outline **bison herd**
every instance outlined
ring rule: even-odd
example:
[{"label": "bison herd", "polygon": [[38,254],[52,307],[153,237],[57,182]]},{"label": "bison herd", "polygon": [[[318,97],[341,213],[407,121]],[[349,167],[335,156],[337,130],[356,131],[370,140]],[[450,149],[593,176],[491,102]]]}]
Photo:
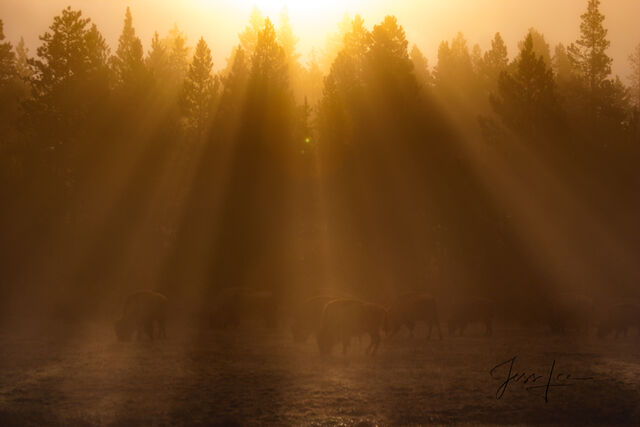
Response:
[{"label": "bison herd", "polygon": [[145,336],[150,339],[166,337],[165,324],[167,312],[167,298],[163,295],[155,292],[147,291],[141,291],[129,295],[125,302],[122,317],[115,324],[114,329],[119,340],[128,341],[135,335],[139,340]]},{"label": "bison herd", "polygon": [[[387,304],[383,305],[342,294],[319,295],[293,303],[285,304],[271,292],[263,292],[242,288],[228,288],[219,293],[214,304],[205,311],[204,326],[213,329],[233,329],[245,324],[274,328],[286,317],[295,343],[303,343],[313,336],[322,355],[329,355],[336,345],[341,344],[343,355],[348,352],[352,339],[369,336],[366,352],[372,355],[376,353],[384,335],[390,340],[404,327],[412,337],[417,323],[423,323],[427,330],[425,339],[430,339],[434,330],[442,340],[441,319],[445,319],[449,336],[462,336],[469,325],[478,325],[485,336],[491,336],[498,311],[496,303],[492,299],[466,296],[447,299],[442,303],[434,296],[421,292],[408,292],[399,295]],[[528,325],[536,325],[553,334],[563,335],[567,333],[588,334],[592,328],[600,338],[626,336],[630,329],[635,329],[640,339],[640,304],[632,302],[613,303],[603,310],[596,310],[593,301],[581,295],[558,294],[549,299],[536,310],[537,316],[521,323]],[[117,339],[124,341],[134,338],[152,340],[166,337],[165,326],[168,308],[167,297],[155,292],[141,291],[129,295],[125,302],[121,318],[115,324]]]}]

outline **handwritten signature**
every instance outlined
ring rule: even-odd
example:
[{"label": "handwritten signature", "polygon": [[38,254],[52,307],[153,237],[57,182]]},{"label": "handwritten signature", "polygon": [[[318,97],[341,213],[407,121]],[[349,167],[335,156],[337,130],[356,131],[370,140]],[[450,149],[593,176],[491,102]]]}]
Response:
[{"label": "handwritten signature", "polygon": [[556,367],[556,362],[554,359],[547,375],[538,375],[534,372],[527,373],[526,371],[520,372],[514,371],[514,366],[517,356],[496,365],[489,372],[492,378],[498,380],[504,380],[496,391],[496,398],[499,400],[503,397],[509,385],[516,383],[521,383],[528,392],[534,392],[544,390],[544,400],[548,403],[550,390],[559,387],[569,387],[574,385],[579,382],[588,381],[593,381],[594,377],[575,377],[569,373],[558,373],[554,375],[554,371]]}]

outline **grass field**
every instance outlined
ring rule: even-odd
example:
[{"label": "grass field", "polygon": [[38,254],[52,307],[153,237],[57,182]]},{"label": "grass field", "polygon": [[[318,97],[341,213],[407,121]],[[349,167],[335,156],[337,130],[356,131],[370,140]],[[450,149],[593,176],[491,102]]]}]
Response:
[{"label": "grass field", "polygon": [[[338,347],[330,358],[320,358],[313,340],[295,346],[285,330],[274,331],[243,329],[236,331],[197,333],[187,328],[170,327],[167,341],[119,343],[106,325],[94,325],[68,337],[55,332],[46,336],[0,334],[0,425],[255,425],[408,425],[437,424],[551,424],[564,425],[637,424],[640,419],[640,341],[635,338],[600,340],[594,337],[551,337],[532,331],[498,328],[492,338],[483,338],[480,330],[469,330],[468,336],[426,342],[419,327],[414,339],[405,334],[384,341],[375,357],[363,354],[369,338],[354,342],[352,350],[345,358]],[[488,371],[517,355],[512,372],[536,372],[538,389],[528,391],[523,381],[509,383],[501,399],[495,398],[499,387],[507,378],[508,364],[496,369],[493,379]],[[552,385],[565,383],[569,373],[571,386],[551,386],[545,403],[545,384],[555,359]],[[592,380],[572,381],[579,377],[592,377]]]}]

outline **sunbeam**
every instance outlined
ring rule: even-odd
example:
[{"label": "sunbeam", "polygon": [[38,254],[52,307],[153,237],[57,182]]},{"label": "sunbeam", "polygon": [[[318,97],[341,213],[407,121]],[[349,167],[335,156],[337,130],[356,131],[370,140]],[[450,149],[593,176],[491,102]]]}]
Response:
[{"label": "sunbeam", "polygon": [[637,425],[640,327],[640,221],[640,34],[638,1],[464,0],[387,1],[201,0],[170,1],[6,0],[0,2],[0,323],[0,425],[428,425],[432,424],[535,425]]}]

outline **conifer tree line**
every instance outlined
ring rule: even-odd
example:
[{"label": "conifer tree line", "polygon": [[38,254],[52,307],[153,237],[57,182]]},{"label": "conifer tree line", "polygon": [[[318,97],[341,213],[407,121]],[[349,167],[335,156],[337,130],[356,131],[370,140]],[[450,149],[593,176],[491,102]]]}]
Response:
[{"label": "conifer tree line", "polygon": [[381,297],[394,290],[430,283],[435,294],[451,286],[508,297],[528,288],[540,292],[556,283],[582,284],[595,292],[607,282],[628,293],[640,278],[632,262],[640,253],[637,233],[640,145],[640,43],[630,55],[630,85],[612,73],[605,17],[599,10],[599,0],[588,0],[585,13],[575,22],[580,35],[574,42],[552,46],[535,27],[525,31],[517,52],[510,52],[498,31],[487,51],[469,44],[462,33],[441,43],[432,65],[392,15],[370,28],[359,15],[342,21],[322,52],[314,51],[305,65],[297,49],[298,40],[285,13],[276,25],[255,8],[225,64],[215,73],[211,49],[202,37],[193,46],[176,24],[164,37],[156,32],[147,48],[136,33],[132,13],[127,9],[117,46],[109,47],[95,24],[80,11],[67,8],[54,18],[35,52],[5,40],[0,20],[0,175],[3,290],[7,299],[48,282],[41,298],[58,298],[63,306],[69,295],[99,297],[139,285],[198,298],[226,286],[252,286],[288,295],[306,286],[339,282],[356,291]]}]

